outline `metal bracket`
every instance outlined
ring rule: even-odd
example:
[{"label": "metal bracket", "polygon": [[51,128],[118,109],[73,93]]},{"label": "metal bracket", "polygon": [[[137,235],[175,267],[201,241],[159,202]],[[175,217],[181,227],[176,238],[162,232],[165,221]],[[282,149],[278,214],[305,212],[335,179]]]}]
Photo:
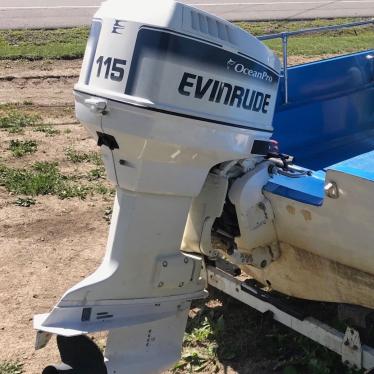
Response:
[{"label": "metal bracket", "polygon": [[100,147],[104,145],[108,147],[110,150],[119,149],[119,146],[114,136],[100,132],[97,132],[98,139],[97,144]]},{"label": "metal bracket", "polygon": [[94,113],[101,114],[105,114],[107,106],[107,101],[103,99],[97,98],[90,98],[85,100],[85,104],[89,106],[91,111]]},{"label": "metal bracket", "polygon": [[326,195],[330,198],[334,199],[338,199],[339,197],[339,189],[336,183],[332,181],[331,181],[327,183],[324,188],[325,192]]},{"label": "metal bracket", "polygon": [[157,260],[154,278],[154,287],[159,288],[163,287],[164,288],[173,289],[182,288],[186,286],[196,278],[196,272],[200,272],[202,264],[201,257],[196,256],[177,254],[178,255],[165,256],[157,259]]},{"label": "metal bracket", "polygon": [[250,251],[234,250],[233,255],[230,256],[236,264],[250,265],[255,267],[259,269],[263,269],[270,265],[272,262],[277,260],[280,256],[280,252],[279,247],[277,241],[269,245],[261,246],[254,248]]},{"label": "metal bracket", "polygon": [[342,360],[344,364],[354,369],[362,369],[362,348],[361,343],[360,336],[358,331],[352,328],[348,327],[346,331],[343,339],[342,350]]}]

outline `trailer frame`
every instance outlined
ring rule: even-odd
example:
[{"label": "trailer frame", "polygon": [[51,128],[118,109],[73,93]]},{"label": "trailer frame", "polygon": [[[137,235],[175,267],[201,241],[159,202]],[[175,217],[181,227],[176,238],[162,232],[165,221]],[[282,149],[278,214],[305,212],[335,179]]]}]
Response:
[{"label": "trailer frame", "polygon": [[353,328],[348,327],[345,334],[318,320],[312,317],[300,318],[283,310],[271,303],[265,301],[259,297],[249,293],[242,287],[243,281],[216,267],[208,264],[207,271],[208,283],[213,287],[240,301],[262,313],[271,313],[273,319],[325,347],[341,356],[344,364],[354,369],[365,369],[369,370],[374,368],[374,348],[361,344],[359,332]]}]

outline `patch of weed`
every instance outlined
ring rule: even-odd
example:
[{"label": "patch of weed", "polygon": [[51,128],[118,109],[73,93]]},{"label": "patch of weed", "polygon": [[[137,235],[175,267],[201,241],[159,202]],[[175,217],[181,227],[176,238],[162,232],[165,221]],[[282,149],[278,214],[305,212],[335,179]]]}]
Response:
[{"label": "patch of weed", "polygon": [[96,183],[98,184],[92,184],[94,185],[90,188],[93,193],[96,193],[102,195],[112,195],[114,194],[114,190],[111,188],[109,188],[104,185],[100,183]]},{"label": "patch of weed", "polygon": [[65,154],[68,160],[74,163],[78,163],[89,162],[99,166],[103,164],[100,154],[97,152],[84,152],[78,151],[71,147],[70,147],[65,150]]},{"label": "patch of weed", "polygon": [[103,167],[98,167],[89,171],[88,176],[88,180],[92,181],[93,180],[103,179],[105,176],[105,168]]},{"label": "patch of weed", "polygon": [[9,149],[14,157],[18,157],[19,158],[24,156],[27,154],[32,154],[36,152],[37,150],[37,142],[32,140],[27,140],[23,141],[16,139],[18,140],[11,140],[10,142]]},{"label": "patch of weed", "polygon": [[103,219],[109,224],[110,224],[112,216],[112,212],[113,213],[112,207],[107,207],[104,212]]},{"label": "patch of weed", "polygon": [[25,371],[23,371],[23,366],[21,363],[9,361],[2,361],[4,362],[0,362],[0,374],[21,374]]},{"label": "patch of weed", "polygon": [[214,320],[210,316],[206,314],[205,309],[194,318],[196,319],[189,320],[184,339],[183,347],[184,347],[183,353],[180,361],[176,365],[173,370],[174,373],[189,372],[199,372],[209,370],[209,372],[216,372],[219,368],[217,352],[218,347],[217,343],[219,339],[219,335],[223,326],[223,317]]},{"label": "patch of weed", "polygon": [[56,195],[61,198],[69,198],[74,197],[85,198],[89,191],[88,187],[73,184],[68,178],[60,173],[57,167],[57,163],[41,162],[37,162],[32,166],[31,170],[25,169],[21,169],[9,168],[3,165],[0,165],[0,185],[5,187],[9,191],[17,194],[30,196],[45,195]]},{"label": "patch of weed", "polygon": [[24,197],[26,198],[19,197],[15,202],[14,204],[21,207],[29,207],[36,204],[36,200],[30,197]]},{"label": "patch of weed", "polygon": [[208,350],[204,349],[197,350],[186,350],[182,355],[181,359],[174,367],[172,371],[175,373],[180,373],[183,369],[183,373],[202,372],[207,373],[207,372],[211,373],[218,372],[219,366],[215,364],[214,354]]},{"label": "patch of weed", "polygon": [[61,133],[60,130],[59,130],[55,128],[50,125],[41,125],[36,127],[32,130],[35,132],[39,132],[43,133],[48,137],[52,137]]},{"label": "patch of weed", "polygon": [[213,329],[211,323],[209,322],[207,317],[206,316],[200,326],[193,328],[193,330],[185,335],[184,341],[187,343],[200,343],[206,341],[212,340],[214,336]]},{"label": "patch of weed", "polygon": [[40,122],[41,119],[39,115],[33,114],[29,114],[16,110],[5,111],[2,115],[0,112],[0,129],[4,129],[10,133],[21,133],[23,129],[28,126],[33,126]]}]

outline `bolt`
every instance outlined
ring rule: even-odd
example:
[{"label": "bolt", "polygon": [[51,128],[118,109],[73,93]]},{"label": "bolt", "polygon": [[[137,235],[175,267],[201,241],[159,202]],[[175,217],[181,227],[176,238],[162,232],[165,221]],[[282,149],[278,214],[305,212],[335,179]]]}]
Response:
[{"label": "bolt", "polygon": [[158,287],[163,287],[164,283],[163,282],[159,282]]},{"label": "bolt", "polygon": [[324,188],[325,192],[325,194],[329,197],[333,199],[335,199],[339,198],[339,189],[336,183],[331,181],[326,184]]},{"label": "bolt", "polygon": [[167,267],[168,266],[168,262],[167,261],[163,261],[162,265],[163,267]]},{"label": "bolt", "polygon": [[184,258],[184,262],[186,265],[189,261],[187,257]]},{"label": "bolt", "polygon": [[183,287],[184,286],[184,282],[180,282],[179,285],[179,287]]}]

